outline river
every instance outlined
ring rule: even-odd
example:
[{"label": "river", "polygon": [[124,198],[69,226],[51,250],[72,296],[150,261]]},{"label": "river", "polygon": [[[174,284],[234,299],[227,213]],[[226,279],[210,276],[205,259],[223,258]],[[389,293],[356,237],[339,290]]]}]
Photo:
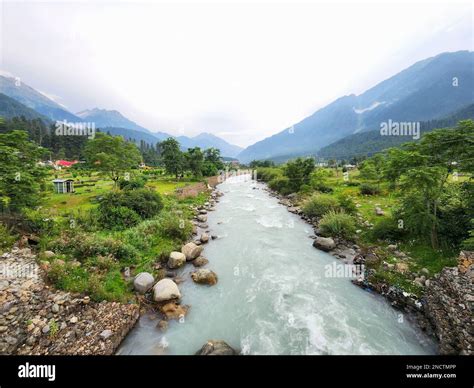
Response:
[{"label": "river", "polygon": [[346,278],[325,276],[328,266],[342,263],[330,255],[314,248],[311,241],[312,228],[297,216],[289,212],[264,190],[264,185],[253,181],[248,177],[231,177],[217,188],[224,193],[214,211],[208,214],[209,229],[219,237],[207,244],[203,255],[211,261],[206,267],[218,273],[219,283],[211,287],[194,284],[190,277],[194,267],[188,263],[179,275],[187,280],[179,285],[182,295],[182,303],[192,306],[183,322],[171,321],[168,329],[164,334],[156,327],[158,320],[156,316],[144,315],[123,342],[116,354],[193,354],[210,339],[222,339],[245,354],[404,354],[434,354],[435,345],[381,297],[355,286]]}]

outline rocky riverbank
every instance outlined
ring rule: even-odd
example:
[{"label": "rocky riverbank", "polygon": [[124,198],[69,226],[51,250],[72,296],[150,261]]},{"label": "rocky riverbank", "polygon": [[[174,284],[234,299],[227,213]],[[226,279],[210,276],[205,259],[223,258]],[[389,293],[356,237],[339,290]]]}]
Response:
[{"label": "rocky riverbank", "polygon": [[181,304],[181,293],[178,285],[186,280],[179,275],[181,269],[187,265],[193,265],[196,269],[190,273],[191,280],[198,284],[212,286],[218,282],[218,274],[207,268],[200,268],[209,264],[209,260],[202,255],[205,245],[218,237],[211,234],[207,221],[208,213],[214,211],[215,207],[223,193],[214,188],[210,192],[209,199],[201,206],[193,207],[194,216],[192,221],[193,225],[193,237],[181,247],[181,251],[172,251],[166,263],[160,264],[165,274],[164,279],[155,279],[149,272],[142,272],[136,275],[133,281],[134,288],[144,305],[150,310],[159,314],[157,328],[162,331],[166,331],[170,320],[184,320],[187,313],[191,306]]},{"label": "rocky riverbank", "polygon": [[99,303],[91,301],[88,296],[69,293],[53,289],[44,280],[44,271],[37,263],[35,254],[28,248],[14,248],[11,252],[3,254],[0,258],[0,302],[1,306],[0,325],[0,354],[39,355],[108,355],[113,354],[129,330],[133,327],[139,316],[139,306],[134,304],[124,304],[104,301]]},{"label": "rocky riverbank", "polygon": [[473,288],[473,278],[474,268],[472,260],[474,252],[461,253],[459,268],[446,268],[432,279],[428,278],[428,271],[424,269],[419,273],[409,273],[414,283],[423,290],[421,297],[377,279],[375,267],[381,265],[388,270],[406,274],[409,270],[407,262],[409,258],[404,252],[399,251],[396,245],[391,245],[387,247],[398,260],[395,264],[383,262],[378,256],[374,250],[369,247],[361,247],[353,242],[336,238],[321,236],[318,227],[319,221],[305,216],[297,203],[295,195],[283,196],[264,185],[264,189],[272,196],[277,198],[280,204],[285,205],[288,211],[299,216],[313,228],[315,234],[311,237],[315,248],[322,250],[341,260],[344,264],[352,265],[357,274],[351,279],[352,283],[364,289],[376,292],[386,298],[392,306],[403,312],[404,316],[417,325],[430,336],[439,340],[439,354],[473,354],[474,332],[472,323],[474,295]]}]

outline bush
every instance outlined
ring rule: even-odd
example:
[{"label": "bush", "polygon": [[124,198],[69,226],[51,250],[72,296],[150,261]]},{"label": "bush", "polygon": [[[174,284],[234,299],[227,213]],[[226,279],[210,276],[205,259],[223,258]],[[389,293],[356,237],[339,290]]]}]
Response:
[{"label": "bush", "polygon": [[365,183],[360,185],[360,193],[363,195],[376,195],[380,194],[380,189],[376,186],[371,184]]},{"label": "bush", "polygon": [[104,237],[94,234],[90,234],[79,231],[77,232],[70,231],[65,233],[59,238],[52,242],[51,248],[55,251],[68,255],[80,261],[99,256],[112,256],[119,261],[128,262],[132,262],[136,260],[138,256],[138,251],[132,246],[119,239],[111,237]]},{"label": "bush", "polygon": [[398,228],[398,221],[393,218],[382,218],[373,227],[370,232],[371,239],[376,240],[386,240],[394,242],[402,240],[406,236],[406,231],[402,228]]},{"label": "bush", "polygon": [[343,211],[337,212],[333,210],[329,210],[322,218],[319,224],[320,229],[324,235],[333,236],[349,239],[353,237],[355,232],[356,226],[355,219],[351,215],[347,214]]},{"label": "bush", "polygon": [[268,184],[269,188],[278,192],[284,195],[290,194],[291,190],[289,187],[289,179],[286,177],[282,176],[278,176],[271,180]]},{"label": "bush", "polygon": [[119,230],[131,227],[136,225],[143,219],[151,218],[157,215],[163,207],[161,196],[157,193],[153,191],[145,189],[137,189],[135,190],[128,190],[121,192],[111,192],[105,195],[100,202],[98,208],[98,220],[101,226],[113,230]]},{"label": "bush", "polygon": [[139,189],[144,187],[146,183],[146,179],[139,177],[132,179],[125,180],[127,179],[120,179],[118,183],[120,189],[123,190],[134,190]]},{"label": "bush", "polygon": [[164,237],[168,237],[183,242],[191,235],[192,231],[192,225],[187,219],[181,218],[176,215],[172,213],[167,212],[160,215],[156,220],[158,222],[160,235]]},{"label": "bush", "polygon": [[143,189],[128,191],[124,192],[124,195],[122,205],[127,207],[135,211],[141,218],[146,219],[151,218],[155,216],[160,212],[163,207],[161,196],[156,192],[151,190]]},{"label": "bush", "polygon": [[10,233],[10,232],[6,226],[1,223],[0,224],[0,252],[2,252],[10,249],[16,241],[17,237]]},{"label": "bush", "polygon": [[342,194],[337,197],[340,208],[349,214],[355,214],[357,210],[356,206],[354,202],[351,197],[347,195]]},{"label": "bush", "polygon": [[302,210],[305,215],[311,217],[320,217],[331,210],[337,210],[339,206],[338,201],[333,197],[328,195],[322,194],[317,194],[308,199],[304,205]]},{"label": "bush", "polygon": [[274,179],[283,175],[282,171],[278,168],[257,168],[257,179],[264,181],[264,182],[268,182]]},{"label": "bush", "polygon": [[98,222],[104,227],[111,230],[121,230],[129,228],[134,226],[138,224],[141,220],[140,216],[133,210],[123,206],[118,206],[116,207],[105,207],[100,209],[99,214]]}]

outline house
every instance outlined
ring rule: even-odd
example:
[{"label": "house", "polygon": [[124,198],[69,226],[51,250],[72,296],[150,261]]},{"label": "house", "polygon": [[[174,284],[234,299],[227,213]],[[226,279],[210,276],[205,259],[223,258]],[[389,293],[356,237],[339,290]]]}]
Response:
[{"label": "house", "polygon": [[77,160],[71,161],[62,160],[58,160],[54,163],[57,168],[68,167],[70,167],[78,162]]},{"label": "house", "polygon": [[55,179],[54,181],[53,179],[54,189],[56,193],[73,193],[74,191],[74,180],[72,179]]}]

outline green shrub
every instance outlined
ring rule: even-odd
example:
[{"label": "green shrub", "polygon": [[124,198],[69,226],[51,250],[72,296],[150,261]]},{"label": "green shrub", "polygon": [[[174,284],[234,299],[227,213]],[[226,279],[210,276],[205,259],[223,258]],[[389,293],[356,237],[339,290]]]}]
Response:
[{"label": "green shrub", "polygon": [[289,187],[289,180],[287,177],[283,176],[279,176],[274,178],[268,183],[269,188],[278,192],[284,195],[288,194],[292,191]]},{"label": "green shrub", "polygon": [[[462,246],[461,244],[462,249],[469,251],[474,251],[474,229],[471,229],[469,232],[469,237],[465,240],[463,241]],[[471,222],[472,226],[474,226],[474,219],[472,219]]]},{"label": "green shrub", "polygon": [[134,226],[138,224],[141,220],[140,216],[133,210],[129,208],[122,206],[115,207],[102,207],[99,212],[99,216],[98,221],[103,227],[112,230],[121,230],[129,228]]},{"label": "green shrub", "polygon": [[266,168],[262,167],[256,169],[257,173],[257,179],[262,180],[265,182],[268,182],[274,179],[283,175],[283,172],[278,168],[271,168],[273,167]]},{"label": "green shrub", "polygon": [[333,236],[349,239],[353,237],[355,232],[356,226],[355,219],[351,215],[347,214],[343,211],[337,212],[333,210],[329,210],[322,218],[319,224],[320,229],[324,235]]},{"label": "green shrub", "polygon": [[137,189],[135,190],[128,190],[120,192],[111,192],[105,195],[101,200],[98,207],[98,222],[102,227],[114,230],[120,230],[134,226],[138,224],[143,219],[151,218],[157,215],[163,207],[161,196],[157,193],[151,190],[145,189]]},{"label": "green shrub", "polygon": [[0,224],[0,252],[3,252],[10,249],[16,241],[17,237],[10,232],[6,226],[1,223]]},{"label": "green shrub", "polygon": [[68,231],[59,238],[52,242],[51,247],[54,251],[68,255],[80,261],[89,258],[100,256],[106,256],[111,255],[116,259],[123,262],[134,262],[138,256],[138,251],[132,246],[117,238],[109,237],[103,237],[96,234],[86,233],[79,231]]},{"label": "green shrub", "polygon": [[337,199],[329,195],[323,194],[315,194],[311,198],[307,200],[302,209],[304,214],[310,217],[320,217],[331,210],[337,210],[339,205]]},{"label": "green shrub", "polygon": [[146,219],[151,218],[155,216],[160,212],[163,207],[161,196],[156,192],[151,190],[145,189],[141,189],[137,190],[129,191],[124,192],[124,198],[123,196],[122,206],[125,206],[135,211],[141,218]]},{"label": "green shrub", "polygon": [[402,240],[405,236],[407,232],[403,228],[399,228],[397,219],[387,217],[379,220],[373,227],[370,232],[371,239],[376,240],[385,240],[394,242]]},{"label": "green shrub", "polygon": [[192,231],[192,224],[187,220],[176,215],[172,213],[167,212],[160,215],[156,220],[159,226],[159,234],[164,237],[168,237],[180,241],[185,241],[191,235]]},{"label": "green shrub", "polygon": [[122,190],[134,190],[139,189],[144,187],[146,183],[146,179],[145,179],[141,177],[135,177],[137,178],[125,180],[127,179],[120,179],[118,182],[119,188]]},{"label": "green shrub", "polygon": [[376,186],[371,184],[365,183],[360,185],[360,193],[363,195],[376,195],[380,194],[380,189]]},{"label": "green shrub", "polygon": [[342,194],[337,197],[337,198],[340,208],[349,214],[355,214],[357,210],[356,206],[352,198],[352,197]]}]

